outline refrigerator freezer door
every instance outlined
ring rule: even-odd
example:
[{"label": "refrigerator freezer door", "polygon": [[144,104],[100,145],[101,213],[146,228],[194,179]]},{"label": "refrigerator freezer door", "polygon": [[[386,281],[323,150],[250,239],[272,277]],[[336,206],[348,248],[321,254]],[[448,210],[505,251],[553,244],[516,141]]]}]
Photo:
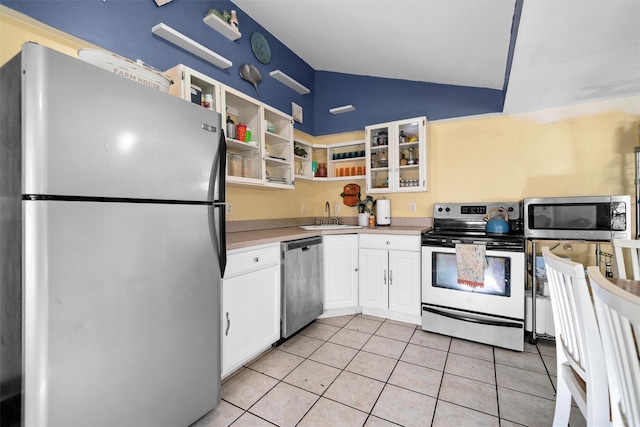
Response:
[{"label": "refrigerator freezer door", "polygon": [[220,397],[220,275],[213,243],[208,231],[212,206],[200,205],[50,201],[24,201],[25,220],[24,367],[25,425],[104,426],[170,426],[189,425],[216,406]]},{"label": "refrigerator freezer door", "polygon": [[218,199],[209,188],[212,184],[212,166],[218,150],[221,131],[219,114],[194,104],[127,79],[82,61],[35,44],[27,43],[23,51],[23,101],[24,133],[23,138],[24,194],[201,201]]}]

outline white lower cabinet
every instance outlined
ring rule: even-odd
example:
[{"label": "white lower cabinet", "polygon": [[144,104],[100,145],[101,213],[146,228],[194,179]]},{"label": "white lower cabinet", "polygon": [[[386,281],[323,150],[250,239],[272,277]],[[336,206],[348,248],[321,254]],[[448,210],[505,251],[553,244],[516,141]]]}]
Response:
[{"label": "white lower cabinet", "polygon": [[324,289],[324,311],[323,316],[333,316],[359,313],[358,292],[358,237],[355,233],[345,235],[323,235]]},{"label": "white lower cabinet", "polygon": [[280,244],[274,244],[232,251],[228,253],[227,267],[222,285],[222,378],[227,376],[248,361],[269,347],[280,338]]},{"label": "white lower cabinet", "polygon": [[421,271],[420,236],[374,235],[361,234],[360,238],[359,263],[359,303],[363,313],[417,324],[421,323]]}]

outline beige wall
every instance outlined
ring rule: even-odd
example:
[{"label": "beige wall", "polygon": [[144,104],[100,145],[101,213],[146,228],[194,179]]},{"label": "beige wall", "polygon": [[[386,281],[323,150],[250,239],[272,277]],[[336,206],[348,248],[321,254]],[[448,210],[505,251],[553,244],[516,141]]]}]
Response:
[{"label": "beige wall", "polygon": [[31,41],[40,44],[73,56],[77,56],[77,50],[83,48],[90,47],[94,48],[97,46],[62,32],[52,27],[43,24],[25,15],[4,6],[0,4],[0,65],[5,63],[19,52],[23,43]]},{"label": "beige wall", "polygon": [[[431,216],[433,202],[513,201],[528,197],[543,196],[614,194],[631,194],[634,198],[635,148],[638,144],[638,112],[640,96],[615,102],[603,102],[580,108],[570,107],[526,115],[512,116],[500,115],[433,122],[428,125],[429,143],[428,192],[405,194],[377,194],[374,198],[384,197],[391,199],[392,217]],[[340,216],[356,216],[356,209],[343,205],[340,195],[348,181],[332,182],[310,182],[297,180],[295,190],[277,190],[230,185],[226,192],[234,210],[228,220],[265,219],[324,215],[325,202],[330,201],[333,213],[336,203],[341,205]],[[0,5],[0,63],[4,63],[18,52],[23,42],[31,40],[73,55],[80,48],[92,45],[46,26]],[[316,144],[326,144],[363,139],[364,131],[315,138],[296,131],[296,136]],[[409,212],[409,202],[417,203],[417,212]],[[354,180],[362,187],[365,196],[365,182]]]},{"label": "beige wall", "polygon": [[[392,217],[431,216],[433,202],[513,201],[528,197],[549,196],[617,194],[630,194],[635,198],[635,148],[639,143],[637,114],[614,110],[565,118],[565,109],[558,109],[556,121],[541,120],[533,115],[483,117],[429,123],[429,191],[425,193],[398,194],[376,194],[374,198],[386,197],[392,201]],[[333,211],[335,204],[341,204],[340,194],[347,181],[316,183],[297,181],[295,191],[253,189],[230,186],[227,199],[233,204],[234,212],[228,219],[235,220],[309,216],[323,216],[325,201],[330,201]],[[303,140],[325,144],[363,139],[364,131],[319,138],[301,135]],[[357,210],[342,205],[340,216],[355,216]],[[409,212],[409,202],[417,202],[417,212]],[[356,180],[365,193],[365,182]],[[301,213],[302,204],[306,209],[306,214]]]}]

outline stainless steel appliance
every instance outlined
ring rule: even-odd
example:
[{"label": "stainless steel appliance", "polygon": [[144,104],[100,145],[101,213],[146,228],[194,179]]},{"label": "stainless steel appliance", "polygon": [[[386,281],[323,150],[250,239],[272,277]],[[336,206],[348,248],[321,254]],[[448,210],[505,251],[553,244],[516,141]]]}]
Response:
[{"label": "stainless steel appliance", "polygon": [[[520,202],[506,203],[447,203],[434,205],[434,229],[422,234],[422,329],[428,331],[520,351],[524,349],[525,285],[525,242],[522,231]],[[480,272],[481,282],[472,286],[458,276],[459,254],[462,245],[479,248],[485,264]],[[506,233],[485,233],[485,216],[494,207],[502,207],[508,212],[510,232]]]},{"label": "stainless steel appliance", "polygon": [[320,236],[281,243],[282,255],[282,298],[281,335],[282,339],[288,338],[310,323],[323,313],[323,271],[322,248],[322,238]]},{"label": "stainless steel appliance", "polygon": [[578,240],[609,241],[613,238],[631,239],[631,199],[629,195],[620,195],[618,196],[589,196],[538,198],[530,198],[524,199],[524,236],[529,239],[569,239]]},{"label": "stainless steel appliance", "polygon": [[219,114],[36,44],[26,43],[21,52],[1,69],[0,203],[1,335],[2,425],[47,426],[77,426],[190,425],[218,404],[220,397],[220,281],[225,262],[224,193],[225,147]]}]

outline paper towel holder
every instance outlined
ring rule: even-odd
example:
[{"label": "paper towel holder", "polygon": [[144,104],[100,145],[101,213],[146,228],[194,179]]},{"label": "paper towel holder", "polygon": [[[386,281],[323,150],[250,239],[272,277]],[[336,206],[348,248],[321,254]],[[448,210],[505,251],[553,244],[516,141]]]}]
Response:
[{"label": "paper towel holder", "polygon": [[384,197],[381,199],[376,201],[376,226],[391,226],[390,207],[390,201]]}]

